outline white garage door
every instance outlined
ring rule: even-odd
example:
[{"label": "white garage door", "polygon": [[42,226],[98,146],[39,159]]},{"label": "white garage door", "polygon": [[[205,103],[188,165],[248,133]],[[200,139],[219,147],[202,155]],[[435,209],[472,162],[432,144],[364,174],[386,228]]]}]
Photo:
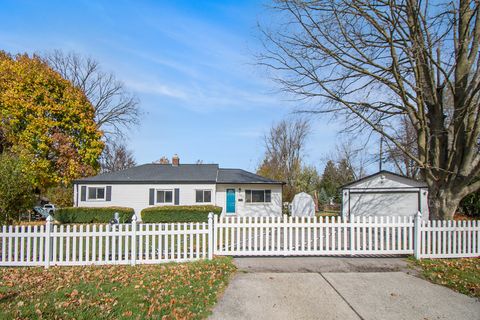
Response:
[{"label": "white garage door", "polygon": [[414,216],[419,210],[418,206],[419,202],[418,198],[419,194],[416,192],[397,192],[395,193],[350,193],[350,213],[356,216]]}]

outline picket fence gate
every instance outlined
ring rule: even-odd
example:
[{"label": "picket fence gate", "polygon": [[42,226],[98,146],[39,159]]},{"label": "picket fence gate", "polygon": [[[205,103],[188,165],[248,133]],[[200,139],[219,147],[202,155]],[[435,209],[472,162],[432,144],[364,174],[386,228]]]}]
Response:
[{"label": "picket fence gate", "polygon": [[201,259],[210,259],[215,255],[252,256],[306,256],[363,255],[368,256],[413,254],[417,258],[439,258],[476,257],[480,255],[480,221],[423,221],[419,212],[415,217],[351,217],[348,221],[338,217],[229,217],[210,214],[207,223],[187,223],[147,224],[137,223],[135,215],[130,224],[107,225],[54,225],[50,216],[43,226],[2,226],[0,234],[0,266],[32,266],[69,265],[139,264],[189,261]]},{"label": "picket fence gate", "polygon": [[372,256],[377,255],[406,255],[413,254],[417,258],[442,258],[475,257],[480,255],[480,220],[472,221],[424,221],[419,213],[414,217],[387,216],[383,217],[357,217],[351,216],[349,220],[345,220],[340,217],[287,217],[214,217],[214,246],[216,255],[251,256],[304,256],[315,255],[319,256],[358,255]]}]

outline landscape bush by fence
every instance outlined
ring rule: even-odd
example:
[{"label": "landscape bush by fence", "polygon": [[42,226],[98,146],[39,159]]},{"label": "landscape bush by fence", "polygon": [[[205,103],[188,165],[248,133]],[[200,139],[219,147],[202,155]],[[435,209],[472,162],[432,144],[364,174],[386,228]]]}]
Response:
[{"label": "landscape bush by fence", "polygon": [[145,223],[167,223],[190,222],[207,222],[209,212],[213,212],[215,214],[219,214],[222,212],[222,208],[216,206],[209,205],[205,206],[160,206],[143,209],[141,213],[142,221]]},{"label": "landscape bush by fence", "polygon": [[54,215],[55,220],[63,224],[72,223],[109,223],[117,211],[119,214],[121,224],[122,223],[126,223],[131,221],[131,218],[135,211],[131,208],[121,207],[98,207],[100,208],[92,207],[69,207],[57,209]]},{"label": "landscape bush by fence", "polygon": [[480,255],[480,221],[423,221],[419,215],[415,218],[399,217],[352,218],[348,220],[328,217],[299,218],[286,217],[220,217],[211,214],[207,223],[148,223],[138,224],[134,215],[130,224],[107,225],[53,225],[51,216],[44,226],[2,226],[0,234],[0,266],[28,266],[118,264],[157,263],[211,258],[215,255],[253,256],[338,255],[405,255],[414,254],[416,258],[441,258],[476,257]]}]

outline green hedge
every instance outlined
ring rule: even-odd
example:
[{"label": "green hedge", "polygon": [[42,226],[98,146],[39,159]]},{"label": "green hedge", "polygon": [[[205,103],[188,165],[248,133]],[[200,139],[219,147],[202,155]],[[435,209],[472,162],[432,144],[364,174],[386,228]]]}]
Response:
[{"label": "green hedge", "polygon": [[134,212],[133,208],[119,207],[98,207],[100,208],[92,207],[69,207],[57,209],[54,214],[54,218],[61,223],[108,223],[113,219],[115,211],[119,213],[120,221],[121,223],[125,223],[130,222]]},{"label": "green hedge", "polygon": [[163,223],[186,222],[207,222],[209,212],[213,212],[215,214],[219,214],[223,211],[221,207],[214,206],[208,205],[210,206],[160,206],[143,209],[141,213],[142,221],[146,223]]}]

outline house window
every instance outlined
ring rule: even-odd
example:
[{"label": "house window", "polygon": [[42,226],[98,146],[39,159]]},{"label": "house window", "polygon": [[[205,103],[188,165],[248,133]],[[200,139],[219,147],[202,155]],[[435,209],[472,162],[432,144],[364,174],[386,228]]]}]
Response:
[{"label": "house window", "polygon": [[271,190],[245,190],[246,196],[246,202],[249,203],[267,203],[271,202]]},{"label": "house window", "polygon": [[173,201],[173,190],[157,190],[157,198],[156,202],[159,203],[172,203]]},{"label": "house window", "polygon": [[210,203],[211,201],[211,190],[196,190],[196,202],[199,203]]},{"label": "house window", "polygon": [[105,187],[88,187],[88,200],[105,200]]}]

